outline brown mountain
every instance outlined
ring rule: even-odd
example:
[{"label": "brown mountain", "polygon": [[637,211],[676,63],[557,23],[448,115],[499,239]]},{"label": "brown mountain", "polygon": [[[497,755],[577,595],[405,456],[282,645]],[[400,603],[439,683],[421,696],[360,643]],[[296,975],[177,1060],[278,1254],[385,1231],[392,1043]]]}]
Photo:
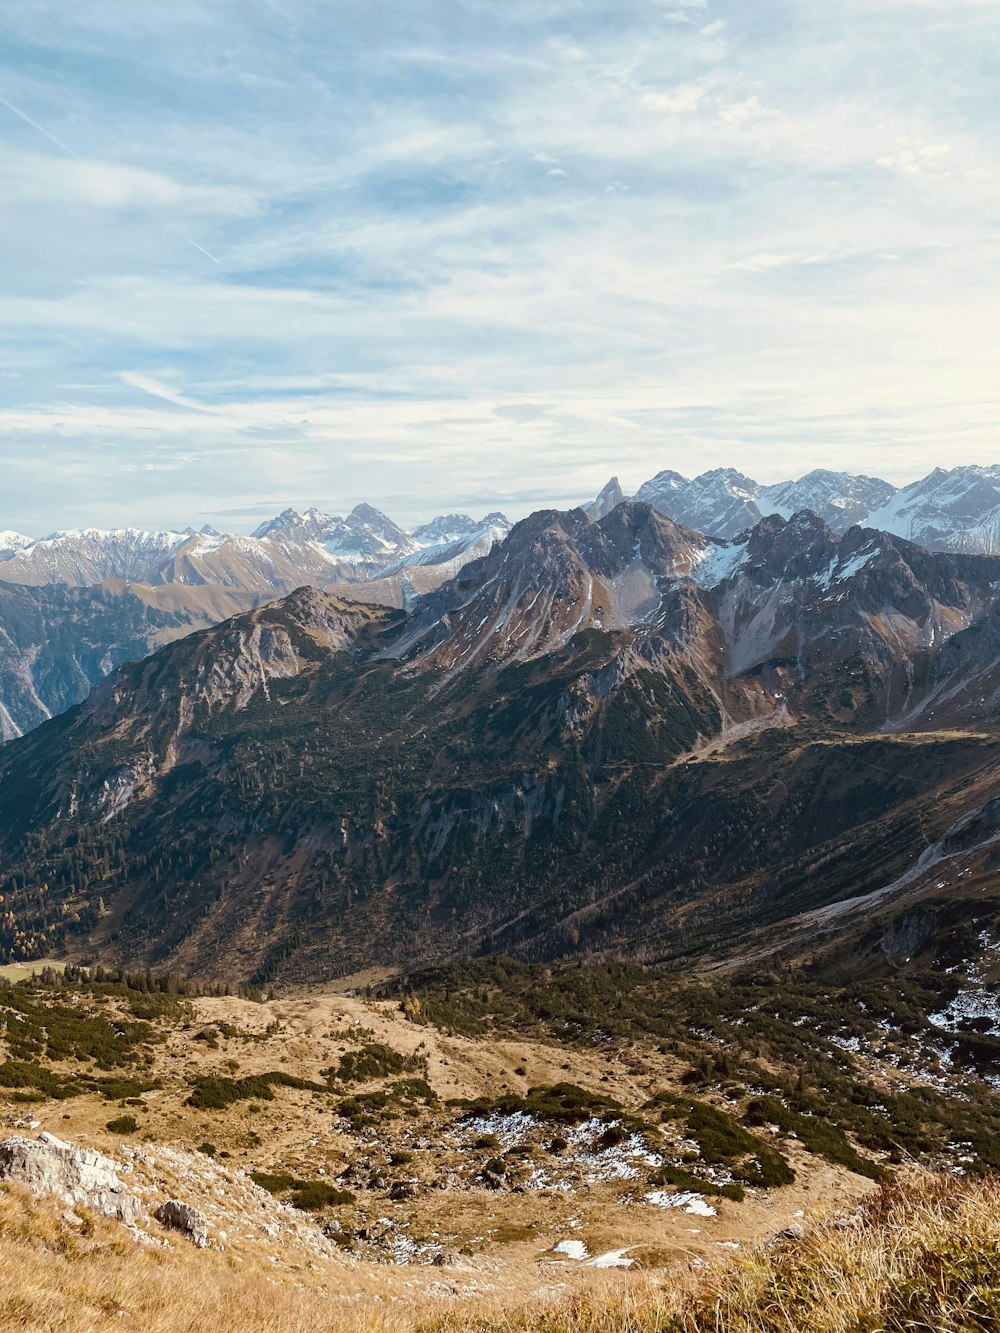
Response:
[{"label": "brown mountain", "polygon": [[533,958],[626,952],[646,959],[702,961],[787,949],[863,970],[897,965],[914,951],[985,948],[994,937],[993,808],[998,792],[995,655],[1000,559],[931,553],[888,534],[854,528],[840,538],[812,514],[767,518],[737,542],[710,541],[633,502],[592,523],[582,511],[536,513],[408,614],[307,589],[168,646],[141,664],[123,666],[81,706],[0,750],[0,886],[7,953],[74,952],[236,976],[328,977],[374,962],[407,967],[499,948]]}]

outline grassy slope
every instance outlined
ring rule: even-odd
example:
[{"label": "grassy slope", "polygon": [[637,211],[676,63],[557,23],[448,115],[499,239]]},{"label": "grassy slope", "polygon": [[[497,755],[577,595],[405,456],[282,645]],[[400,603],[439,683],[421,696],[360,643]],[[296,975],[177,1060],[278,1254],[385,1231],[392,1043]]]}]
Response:
[{"label": "grassy slope", "polygon": [[531,1329],[544,1333],[805,1333],[992,1333],[1000,1324],[1000,1181],[968,1182],[948,1176],[914,1175],[871,1196],[850,1225],[838,1218],[812,1228],[801,1241],[764,1249],[710,1273],[694,1286],[658,1288],[647,1285],[610,1299],[587,1296],[564,1306],[519,1316],[479,1319],[462,1314],[428,1325],[424,1333],[516,1333]]},{"label": "grassy slope", "polygon": [[361,1303],[353,1307],[270,1272],[244,1272],[224,1255],[181,1249],[167,1252],[138,1248],[111,1224],[89,1223],[81,1231],[67,1226],[48,1205],[36,1203],[16,1188],[0,1190],[0,1233],[6,1257],[0,1277],[0,1326],[35,1333],[91,1333],[140,1328],[146,1333],[194,1333],[210,1327],[224,1333],[321,1333],[325,1330],[416,1331],[424,1333],[785,1333],[914,1333],[989,1333],[1000,1324],[1000,1183],[916,1174],[871,1196],[851,1225],[818,1224],[798,1243],[789,1243],[667,1282],[611,1280],[572,1302],[499,1310],[487,1296],[436,1314],[439,1299],[389,1299],[384,1313],[353,1284]]}]

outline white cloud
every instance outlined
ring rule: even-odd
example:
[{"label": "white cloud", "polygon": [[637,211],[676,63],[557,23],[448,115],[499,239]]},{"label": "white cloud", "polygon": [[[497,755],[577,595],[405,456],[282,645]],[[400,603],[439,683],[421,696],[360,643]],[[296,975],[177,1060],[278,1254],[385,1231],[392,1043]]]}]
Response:
[{"label": "white cloud", "polygon": [[613,13],[563,0],[480,7],[468,25],[445,5],[344,6],[335,31],[322,7],[186,3],[172,8],[31,0],[4,20],[72,73],[49,78],[43,62],[2,70],[9,95],[79,157],[71,157],[15,116],[6,125],[0,217],[8,278],[0,305],[0,451],[10,527],[47,505],[46,526],[143,504],[141,522],[189,520],[196,492],[243,500],[292,491],[298,501],[402,495],[419,514],[462,493],[581,494],[608,479],[611,440],[631,485],[660,466],[736,462],[768,480],[816,462],[910,475],[938,461],[989,454],[998,440],[996,399],[998,138],[982,56],[996,32],[996,7],[847,0],[833,7],[789,0],[779,22],[767,8],[622,0]]},{"label": "white cloud", "polygon": [[152,397],[201,412],[213,413],[211,409],[193,400],[166,383],[149,375],[134,371],[125,371],[120,374],[121,381]]},{"label": "white cloud", "polygon": [[876,159],[877,165],[898,171],[905,175],[917,178],[946,176],[950,174],[951,147],[945,143],[912,142],[905,136],[899,136],[893,152],[884,154]]},{"label": "white cloud", "polygon": [[676,87],[668,92],[647,90],[642,95],[643,104],[651,109],[671,115],[681,115],[695,111],[702,105],[709,91],[708,85],[704,82],[691,82]]}]

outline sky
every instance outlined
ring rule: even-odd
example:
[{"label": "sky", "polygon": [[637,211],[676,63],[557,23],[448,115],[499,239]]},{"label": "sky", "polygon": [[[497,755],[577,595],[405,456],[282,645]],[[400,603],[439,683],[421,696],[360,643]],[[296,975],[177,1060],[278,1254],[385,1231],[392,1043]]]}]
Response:
[{"label": "sky", "polygon": [[1000,11],[994,0],[170,0],[4,0],[0,23],[0,526],[36,535],[72,526],[212,524],[242,531],[289,504],[341,512],[366,499],[406,523],[446,510],[524,512],[591,497],[614,472],[628,492],[662,467],[688,474],[730,464],[767,483],[824,465],[908,482],[939,465],[1000,462]]}]

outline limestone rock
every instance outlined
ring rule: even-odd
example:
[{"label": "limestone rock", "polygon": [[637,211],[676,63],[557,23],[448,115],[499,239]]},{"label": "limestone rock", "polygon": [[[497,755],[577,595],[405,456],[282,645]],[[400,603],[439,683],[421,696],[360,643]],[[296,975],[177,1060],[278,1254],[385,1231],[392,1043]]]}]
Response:
[{"label": "limestone rock", "polygon": [[105,1216],[133,1225],[137,1222],[143,1210],[142,1201],[128,1193],[117,1173],[116,1164],[95,1150],[77,1147],[43,1131],[35,1140],[15,1137],[0,1142],[0,1178],[25,1183],[35,1194],[54,1196],[71,1205],[82,1205]]},{"label": "limestone rock", "polygon": [[208,1220],[203,1214],[189,1205],[177,1200],[171,1199],[158,1206],[154,1211],[154,1216],[163,1226],[181,1232],[196,1246],[203,1248],[208,1245]]}]

